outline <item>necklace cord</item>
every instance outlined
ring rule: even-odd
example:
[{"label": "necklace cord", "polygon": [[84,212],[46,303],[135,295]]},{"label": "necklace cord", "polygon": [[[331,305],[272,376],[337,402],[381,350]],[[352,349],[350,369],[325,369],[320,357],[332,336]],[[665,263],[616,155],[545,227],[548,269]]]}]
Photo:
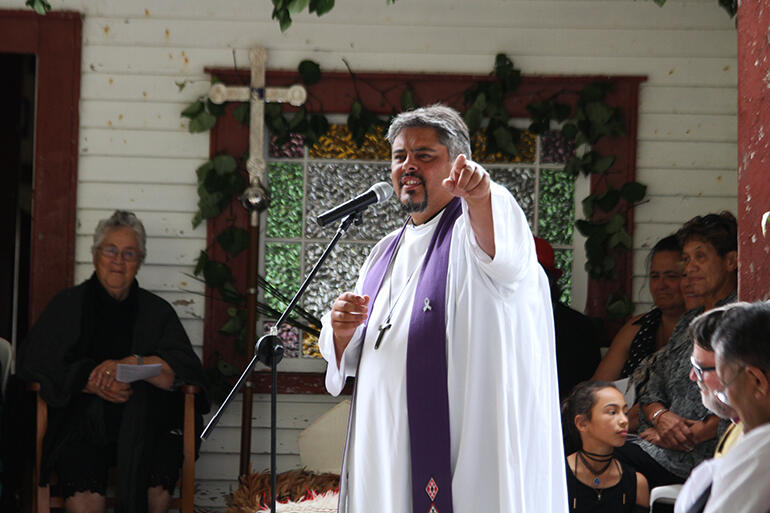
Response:
[{"label": "necklace cord", "polygon": [[593,474],[596,479],[608,469],[614,459],[611,457],[607,460],[602,460],[605,464],[596,469],[589,463],[583,451],[582,450],[577,453],[578,457],[586,468]]}]

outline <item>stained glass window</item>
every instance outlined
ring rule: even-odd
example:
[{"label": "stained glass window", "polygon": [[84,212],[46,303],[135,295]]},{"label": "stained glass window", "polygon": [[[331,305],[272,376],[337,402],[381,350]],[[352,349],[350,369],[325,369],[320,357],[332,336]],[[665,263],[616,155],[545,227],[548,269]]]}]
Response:
[{"label": "stained glass window", "polygon": [[[368,134],[361,148],[356,146],[345,124],[335,124],[315,145],[306,149],[299,138],[293,137],[282,146],[271,145],[269,167],[272,202],[266,216],[264,268],[267,280],[291,297],[337,230],[335,223],[323,228],[314,221],[319,214],[338,204],[359,194],[376,182],[390,182],[390,148],[380,127],[375,134]],[[518,143],[518,155],[513,158],[487,153],[485,134],[477,134],[473,141],[475,154],[489,171],[493,180],[509,189],[523,209],[534,233],[554,245],[556,264],[564,273],[559,283],[563,291],[562,300],[570,303],[573,250],[574,198],[574,178],[563,171],[563,166],[575,149],[557,130],[540,136],[524,131]],[[364,224],[350,228],[321,268],[300,303],[303,307],[320,319],[339,294],[354,287],[360,267],[374,244],[385,235],[400,226],[405,217],[395,199],[391,198],[389,204],[367,211]],[[309,361],[320,357],[315,336],[293,328],[282,328],[280,335],[287,343],[287,360]],[[278,302],[267,296],[268,303],[280,309]],[[320,369],[311,365],[293,369]]]}]

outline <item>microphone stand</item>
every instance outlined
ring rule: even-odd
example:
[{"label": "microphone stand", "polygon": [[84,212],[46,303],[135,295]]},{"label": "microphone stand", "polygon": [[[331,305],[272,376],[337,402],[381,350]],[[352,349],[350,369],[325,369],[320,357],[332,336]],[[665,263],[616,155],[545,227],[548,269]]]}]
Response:
[{"label": "microphone stand", "polygon": [[256,343],[255,354],[244,370],[224,401],[207,425],[200,436],[201,440],[206,440],[218,423],[227,407],[246,382],[257,361],[271,367],[271,455],[270,461],[271,483],[271,512],[276,513],[276,485],[277,475],[276,471],[277,445],[277,365],[283,357],[284,349],[282,341],[277,334],[279,328],[288,316],[328,256],[352,223],[358,225],[362,224],[362,213],[366,206],[343,218],[334,236],[280,317],[271,329],[269,333],[262,336]]}]

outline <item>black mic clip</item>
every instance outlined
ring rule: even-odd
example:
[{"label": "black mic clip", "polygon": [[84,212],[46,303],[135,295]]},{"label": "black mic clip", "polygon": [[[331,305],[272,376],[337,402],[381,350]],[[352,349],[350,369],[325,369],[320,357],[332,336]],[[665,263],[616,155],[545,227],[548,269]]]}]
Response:
[{"label": "black mic clip", "polygon": [[269,367],[276,365],[282,360],[284,353],[284,348],[282,339],[275,334],[269,333],[262,336],[257,342],[255,352],[259,361]]}]

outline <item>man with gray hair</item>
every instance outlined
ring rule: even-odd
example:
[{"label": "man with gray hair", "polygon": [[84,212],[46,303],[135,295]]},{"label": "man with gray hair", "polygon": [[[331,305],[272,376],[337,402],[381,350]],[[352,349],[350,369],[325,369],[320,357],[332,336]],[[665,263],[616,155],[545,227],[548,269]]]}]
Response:
[{"label": "man with gray hair", "polygon": [[703,465],[708,465],[712,478],[712,486],[704,493],[700,504],[689,508],[677,501],[677,512],[690,513],[700,512],[767,513],[770,508],[770,488],[767,477],[770,473],[770,302],[738,303],[724,313],[712,340],[715,351],[715,369],[719,384],[715,394],[718,399],[735,410],[743,423],[744,435],[723,457],[704,463],[693,471],[694,476]]},{"label": "man with gray hair", "polygon": [[365,513],[464,513],[469,512],[502,513],[567,511],[564,456],[561,442],[552,314],[547,277],[538,264],[532,235],[523,212],[507,189],[492,182],[485,169],[470,159],[470,140],[467,127],[457,112],[440,104],[400,114],[392,122],[387,136],[392,148],[391,172],[394,191],[409,216],[402,228],[386,236],[373,249],[361,271],[354,291],[342,293],[324,317],[319,346],[328,363],[326,385],[331,394],[339,395],[348,376],[356,377],[341,483],[340,512]]},{"label": "man with gray hair", "polygon": [[716,372],[713,342],[714,335],[725,313],[738,303],[732,303],[727,305],[709,310],[693,319],[688,328],[688,336],[693,342],[693,349],[691,359],[690,379],[696,383],[700,391],[703,404],[707,409],[721,418],[731,421],[720,438],[714,453],[714,459],[706,460],[693,469],[677,497],[675,513],[689,513],[703,507],[713,482],[713,471],[716,459],[724,456],[743,434],[743,425],[740,421],[738,412],[733,408],[719,399],[716,394],[722,387]]}]

